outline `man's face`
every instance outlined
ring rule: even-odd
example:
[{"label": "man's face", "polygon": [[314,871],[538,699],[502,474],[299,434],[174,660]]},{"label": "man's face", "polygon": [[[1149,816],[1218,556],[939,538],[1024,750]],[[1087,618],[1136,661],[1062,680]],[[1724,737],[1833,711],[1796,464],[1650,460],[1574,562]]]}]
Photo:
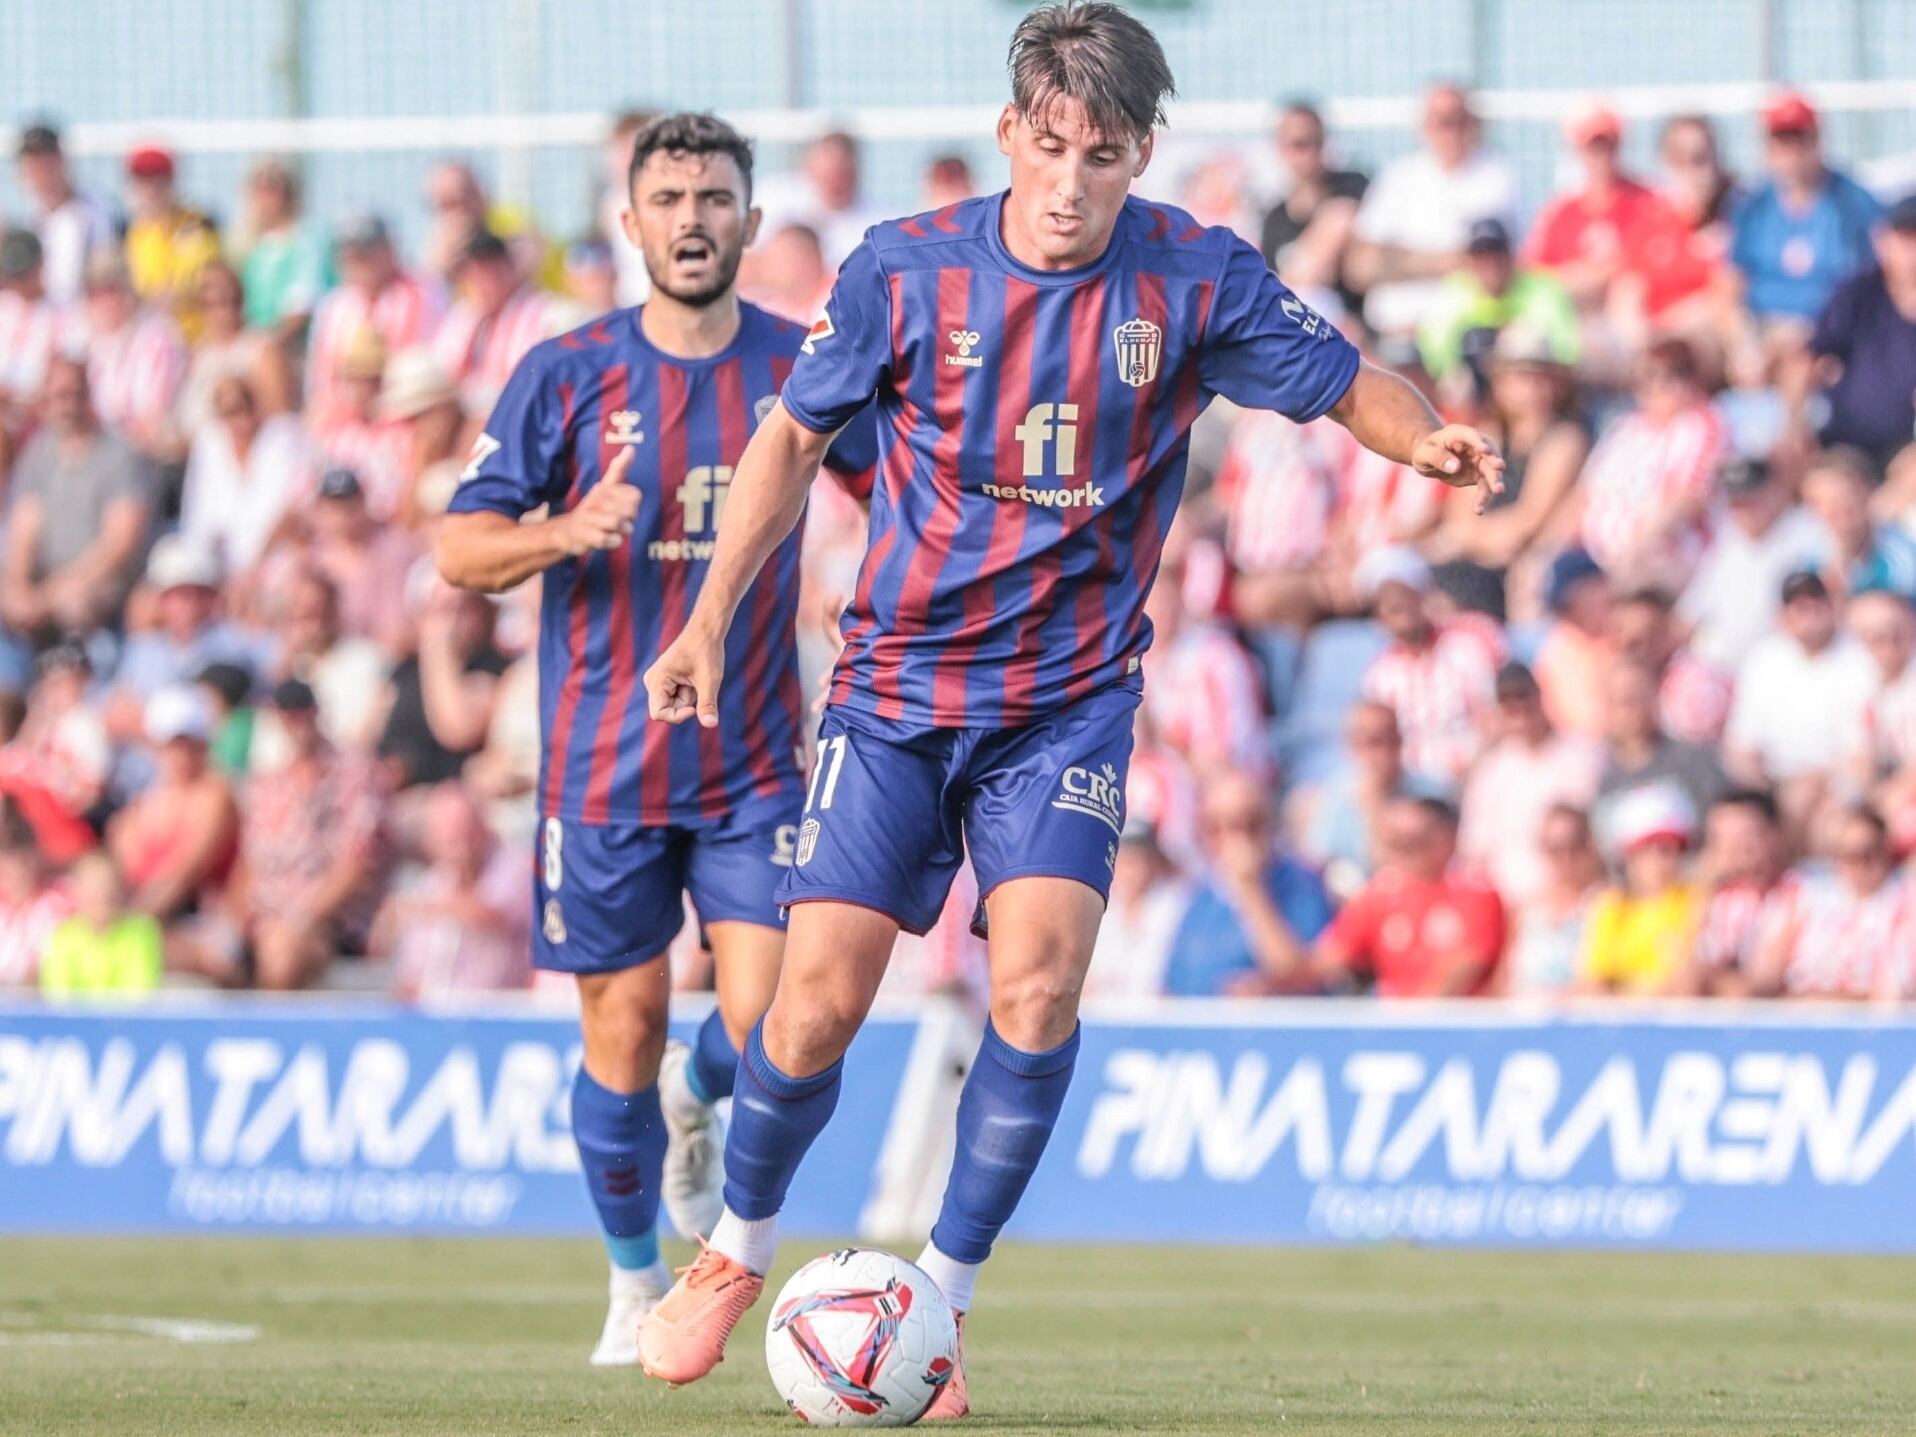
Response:
[{"label": "man's face", "polygon": [[1433,880],[1442,874],[1451,860],[1454,843],[1448,828],[1420,805],[1413,802],[1400,801],[1391,805],[1382,820],[1380,838],[1383,853],[1390,862],[1420,878]]},{"label": "man's face", "polygon": [[1906,670],[1916,649],[1916,615],[1905,600],[1887,593],[1873,592],[1859,596],[1851,602],[1847,617],[1848,629],[1870,654],[1885,681],[1894,680]]},{"label": "man's face", "polygon": [[1782,626],[1801,647],[1812,652],[1819,651],[1828,645],[1836,633],[1836,616],[1834,604],[1826,597],[1805,593],[1784,604],[1781,616]]},{"label": "man's face", "polygon": [[1766,882],[1773,869],[1776,841],[1775,831],[1761,814],[1748,806],[1737,804],[1720,806],[1712,810],[1707,820],[1706,847],[1714,867],[1729,881]]},{"label": "man's face", "polygon": [[339,251],[339,262],[342,281],[347,286],[366,293],[374,293],[384,286],[395,267],[391,249],[384,245],[342,246]]},{"label": "man's face", "polygon": [[1805,186],[1812,184],[1821,173],[1822,165],[1818,135],[1814,130],[1788,130],[1768,135],[1765,147],[1766,166],[1773,178],[1784,185]]},{"label": "man's face", "polygon": [[322,497],[315,500],[310,513],[310,523],[314,542],[321,547],[348,547],[356,544],[371,531],[369,515],[362,497]]},{"label": "man's face", "polygon": [[1670,635],[1664,612],[1656,605],[1638,600],[1616,604],[1611,613],[1610,632],[1617,652],[1624,658],[1659,667],[1669,655]]},{"label": "man's face", "polygon": [[1533,689],[1514,689],[1498,694],[1496,706],[1496,727],[1499,737],[1509,740],[1525,741],[1540,733],[1546,727],[1540,697]]},{"label": "man's face", "polygon": [[30,154],[20,156],[17,162],[16,173],[21,187],[43,205],[51,205],[63,198],[66,188],[64,159],[60,154]]},{"label": "man's face", "polygon": [[1103,136],[1090,126],[1080,102],[1060,96],[1038,113],[1028,116],[1014,106],[1006,106],[998,125],[999,148],[1010,160],[1010,194],[1006,202],[1017,228],[1053,268],[1069,268],[1095,260],[1104,252],[1133,180],[1144,172],[1152,152],[1152,138]]},{"label": "man's face", "polygon": [[732,290],[744,250],[756,236],[761,213],[750,205],[745,178],[733,157],[718,153],[676,155],[658,150],[649,156],[631,185],[630,204],[622,219],[628,240],[641,252],[654,288],[680,303],[700,308],[711,304]]},{"label": "man's face", "polygon": [[477,227],[484,219],[484,201],[471,177],[461,167],[443,166],[434,170],[428,177],[426,188],[426,203],[436,222]]},{"label": "man's face", "polygon": [[1508,288],[1514,272],[1513,257],[1507,249],[1471,250],[1468,259],[1470,271],[1478,283],[1487,294],[1500,297]]},{"label": "man's face", "polygon": [[805,153],[805,170],[816,191],[827,206],[834,209],[846,209],[856,202],[859,185],[858,155],[854,147],[841,138],[832,137],[816,141]]},{"label": "man's face", "polygon": [[1393,714],[1381,708],[1365,705],[1354,711],[1347,725],[1345,740],[1353,762],[1358,768],[1375,772],[1394,772],[1401,764],[1401,735]]},{"label": "man's face", "polygon": [[1289,111],[1280,121],[1276,133],[1276,146],[1282,162],[1299,181],[1308,182],[1317,180],[1325,173],[1324,136],[1320,123],[1307,114]]},{"label": "man's face", "polygon": [[151,218],[162,217],[170,213],[174,207],[172,179],[163,177],[131,177],[128,182],[128,199],[130,208],[138,218]]},{"label": "man's face", "polygon": [[83,367],[69,362],[60,362],[49,367],[42,389],[40,404],[43,416],[54,428],[68,431],[83,426],[87,418],[89,405],[87,376]]},{"label": "man's face", "polygon": [[197,584],[177,584],[163,591],[158,598],[158,615],[161,627],[169,634],[182,641],[187,641],[202,631],[211,622],[217,601],[217,592],[211,588]]},{"label": "man's face", "polygon": [[1868,506],[1868,495],[1863,485],[1849,473],[1817,468],[1805,477],[1803,494],[1806,507],[1821,521],[1839,545],[1847,552],[1859,552],[1868,546],[1872,529]]},{"label": "man's face", "polygon": [[1638,742],[1653,736],[1657,730],[1655,689],[1647,673],[1635,666],[1613,669],[1605,695],[1605,732],[1613,742]]},{"label": "man's face", "polygon": [[289,598],[283,622],[285,645],[293,653],[320,653],[330,648],[335,632],[335,613],[327,587],[307,578],[295,585]]},{"label": "man's face", "polygon": [[1415,642],[1422,637],[1426,629],[1423,596],[1417,589],[1398,581],[1387,581],[1378,587],[1375,602],[1375,615],[1379,624],[1393,640],[1406,643]]},{"label": "man's face", "polygon": [[1584,170],[1586,181],[1593,188],[1606,186],[1614,182],[1619,172],[1617,140],[1605,135],[1598,135],[1578,147],[1578,156]]},{"label": "man's face", "polygon": [[1207,845],[1214,853],[1231,844],[1252,844],[1268,851],[1271,839],[1271,814],[1268,800],[1260,786],[1243,777],[1231,776],[1216,782],[1205,794],[1202,801],[1201,821]]},{"label": "man's face", "polygon": [[124,326],[131,317],[135,306],[134,296],[128,287],[118,282],[95,283],[88,287],[84,303],[88,325],[95,332],[114,333]]},{"label": "man's face", "polygon": [[1476,142],[1478,126],[1461,92],[1446,87],[1432,91],[1426,100],[1421,133],[1426,146],[1444,168],[1456,168],[1467,159]]},{"label": "man's face", "polygon": [[1877,236],[1875,242],[1876,252],[1890,286],[1904,290],[1916,288],[1916,230],[1883,228]]},{"label": "man's face", "polygon": [[458,288],[482,314],[494,314],[501,310],[518,286],[518,277],[509,257],[486,257],[467,260],[460,268],[457,278]]}]

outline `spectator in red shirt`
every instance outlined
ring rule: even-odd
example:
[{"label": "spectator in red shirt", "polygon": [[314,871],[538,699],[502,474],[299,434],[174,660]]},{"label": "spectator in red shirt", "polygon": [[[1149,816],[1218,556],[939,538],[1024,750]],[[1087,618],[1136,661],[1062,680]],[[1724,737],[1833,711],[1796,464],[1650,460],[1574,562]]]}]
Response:
[{"label": "spectator in red shirt", "polygon": [[1318,974],[1332,985],[1368,977],[1378,995],[1386,997],[1431,997],[1481,994],[1487,990],[1502,955],[1505,939],[1505,909],[1494,889],[1481,879],[1454,868],[1458,822],[1455,810],[1442,799],[1402,796],[1385,812],[1381,838],[1386,863],[1377,875],[1337,916],[1315,950]]},{"label": "spectator in red shirt", "polygon": [[1564,132],[1584,171],[1583,185],[1550,201],[1533,227],[1524,255],[1525,262],[1552,270],[1567,287],[1585,318],[1585,369],[1621,378],[1652,324],[1669,325],[1677,306],[1698,296],[1696,305],[1706,305],[1712,269],[1692,247],[1685,221],[1663,197],[1624,171],[1620,160],[1623,120],[1610,108],[1598,105],[1573,118]]}]

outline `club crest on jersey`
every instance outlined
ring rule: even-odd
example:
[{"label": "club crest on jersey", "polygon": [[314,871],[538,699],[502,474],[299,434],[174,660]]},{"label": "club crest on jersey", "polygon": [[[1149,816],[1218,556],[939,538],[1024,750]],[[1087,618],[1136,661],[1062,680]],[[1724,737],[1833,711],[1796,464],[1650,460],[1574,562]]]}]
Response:
[{"label": "club crest on jersey", "polygon": [[819,821],[815,818],[808,818],[799,827],[795,856],[796,866],[801,867],[808,865],[814,854],[820,827]]},{"label": "club crest on jersey", "polygon": [[953,330],[948,333],[948,341],[957,348],[957,354],[945,354],[944,361],[945,365],[976,368],[983,364],[983,358],[972,353],[973,348],[979,344],[981,337],[977,331]]},{"label": "club crest on jersey", "polygon": [[549,897],[544,907],[542,926],[543,935],[547,942],[557,945],[565,943],[567,939],[567,929],[559,898]]},{"label": "club crest on jersey", "polygon": [[816,343],[830,337],[836,332],[829,314],[821,313],[813,323],[801,345],[801,351],[808,355],[814,354]]},{"label": "club crest on jersey", "polygon": [[1065,769],[1061,779],[1061,791],[1051,802],[1052,807],[1089,815],[1108,826],[1114,834],[1121,834],[1123,797],[1122,785],[1115,767],[1107,762],[1094,769],[1077,765]]},{"label": "club crest on jersey", "polygon": [[1137,388],[1153,381],[1157,375],[1162,347],[1162,330],[1154,323],[1137,317],[1114,328],[1113,332],[1120,377],[1127,385]]},{"label": "club crest on jersey", "polygon": [[634,445],[642,443],[645,437],[641,429],[641,416],[637,410],[623,409],[611,413],[608,417],[609,427],[604,437],[604,442],[613,445]]},{"label": "club crest on jersey", "polygon": [[762,424],[778,401],[778,394],[767,394],[754,403],[754,426]]}]

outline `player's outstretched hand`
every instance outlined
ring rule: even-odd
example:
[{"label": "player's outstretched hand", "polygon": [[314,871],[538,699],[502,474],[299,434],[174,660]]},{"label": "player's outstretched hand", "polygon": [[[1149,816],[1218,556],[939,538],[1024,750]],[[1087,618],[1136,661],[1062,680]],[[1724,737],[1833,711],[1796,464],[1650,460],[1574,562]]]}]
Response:
[{"label": "player's outstretched hand", "polygon": [[1432,432],[1419,442],[1412,456],[1413,467],[1420,473],[1456,488],[1475,486],[1477,490],[1476,513],[1484,513],[1491,498],[1504,492],[1504,461],[1491,441],[1476,428],[1452,423]]},{"label": "player's outstretched hand", "polygon": [[562,517],[566,551],[574,558],[599,550],[609,551],[617,548],[631,535],[641,500],[641,490],[625,480],[633,459],[633,447],[622,448],[598,483],[589,490],[577,506]]},{"label": "player's outstretched hand", "polygon": [[708,641],[688,625],[643,676],[651,718],[677,725],[695,716],[702,727],[713,728],[718,724],[717,698],[724,671],[723,638]]}]

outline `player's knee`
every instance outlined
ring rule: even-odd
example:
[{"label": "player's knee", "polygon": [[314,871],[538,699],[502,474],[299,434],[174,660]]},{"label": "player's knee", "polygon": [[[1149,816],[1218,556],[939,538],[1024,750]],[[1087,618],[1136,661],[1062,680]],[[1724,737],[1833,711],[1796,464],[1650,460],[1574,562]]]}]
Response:
[{"label": "player's knee", "polygon": [[808,993],[803,1004],[774,1002],[764,1019],[763,1041],[767,1057],[781,1070],[793,1078],[806,1077],[822,1071],[843,1056],[864,1017],[865,1006],[847,994],[830,992]]},{"label": "player's knee", "polygon": [[614,983],[595,985],[581,984],[581,1019],[587,1069],[598,1082],[617,1091],[633,1091],[656,1080],[667,1036],[667,1016],[662,1005],[652,1001],[652,993],[633,991],[630,986]]},{"label": "player's knee", "polygon": [[1068,1039],[1076,1024],[1082,989],[1082,978],[1075,972],[1062,969],[1040,968],[994,981],[991,1002],[992,1023],[1001,1038],[1012,1046],[1027,1052],[1045,1051]]}]

